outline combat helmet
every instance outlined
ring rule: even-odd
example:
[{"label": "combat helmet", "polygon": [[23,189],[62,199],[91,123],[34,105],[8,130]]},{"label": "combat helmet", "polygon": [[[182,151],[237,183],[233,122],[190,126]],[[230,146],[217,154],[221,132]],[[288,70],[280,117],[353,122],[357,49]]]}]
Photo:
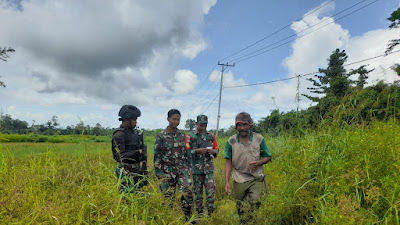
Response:
[{"label": "combat helmet", "polygon": [[137,117],[140,117],[141,113],[141,112],[136,106],[130,105],[123,105],[120,110],[118,115],[120,116],[119,120],[122,121],[122,120],[131,119],[137,119]]}]

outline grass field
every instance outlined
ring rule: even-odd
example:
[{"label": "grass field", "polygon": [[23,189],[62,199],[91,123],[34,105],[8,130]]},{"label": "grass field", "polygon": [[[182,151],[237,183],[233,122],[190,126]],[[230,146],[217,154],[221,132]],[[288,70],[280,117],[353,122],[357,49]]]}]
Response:
[{"label": "grass field", "polygon": [[[269,194],[262,198],[262,207],[253,213],[260,224],[399,224],[400,194],[400,125],[398,121],[375,122],[366,127],[362,125],[343,127],[330,125],[316,131],[305,132],[300,138],[287,135],[282,135],[275,138],[265,137],[273,155],[272,162],[264,166],[268,184]],[[115,164],[112,158],[110,143],[85,142],[75,143],[12,143],[2,142],[0,149],[0,224],[184,224],[183,214],[180,209],[179,202],[174,202],[172,209],[162,206],[165,200],[159,190],[154,175],[152,160],[153,137],[146,137],[145,141],[149,147],[150,184],[140,192],[127,196],[125,201],[119,193],[117,179],[113,173]],[[224,161],[221,153],[215,161],[216,167],[215,177],[217,185],[216,202],[217,210],[211,218],[206,218],[198,224],[240,224],[233,199],[224,193]],[[221,149],[225,144],[227,138],[218,140]]]}]

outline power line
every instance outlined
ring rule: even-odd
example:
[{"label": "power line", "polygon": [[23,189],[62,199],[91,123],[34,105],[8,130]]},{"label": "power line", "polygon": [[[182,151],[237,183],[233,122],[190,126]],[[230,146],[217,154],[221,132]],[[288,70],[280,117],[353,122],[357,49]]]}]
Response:
[{"label": "power line", "polygon": [[193,95],[196,95],[200,92],[200,89],[205,82],[207,80],[208,80],[214,70],[218,64],[215,64],[211,71],[209,72],[208,77],[207,75],[205,79],[203,79],[203,80],[200,84],[197,89],[199,90],[198,92]]},{"label": "power line", "polygon": [[[212,92],[209,92],[209,94],[199,102],[196,102],[192,105],[199,105],[203,104],[203,101],[204,103],[207,98],[208,100],[208,96],[210,96]],[[215,100],[216,97],[215,96],[211,103],[207,106],[203,113],[204,115],[204,112],[208,110],[208,109]],[[218,82],[213,86],[215,87],[221,83],[219,82]],[[227,68],[226,74],[228,71],[229,73],[230,68]],[[216,95],[219,96],[219,93]],[[215,78],[214,81],[216,80]]]},{"label": "power line", "polygon": [[[206,76],[198,87],[196,88],[197,90],[198,91],[193,94],[192,93],[194,99],[198,98],[202,95],[200,93],[203,91],[205,94],[207,91],[212,85],[208,85],[207,89],[204,92],[204,89],[202,90],[199,89],[202,87],[206,80],[208,80],[215,68],[216,68],[217,64],[216,63],[210,72],[209,72],[208,76]],[[197,100],[191,100],[192,104],[188,105],[185,107],[182,108],[192,108],[196,105],[198,104]],[[215,78],[210,82],[213,83],[217,79]],[[216,86],[215,84],[214,87]],[[209,93],[207,96],[208,97]]]},{"label": "power line", "polygon": [[[215,88],[216,84],[215,83],[219,84],[218,83],[220,82],[216,82],[216,81],[218,77],[216,75],[211,81],[211,83],[214,83],[213,87],[212,85],[208,85],[209,86],[205,89],[204,89],[203,93],[204,92],[206,93],[210,88],[212,86],[212,88]],[[208,78],[209,78],[214,70],[209,74]],[[200,92],[200,91],[196,94],[201,95],[199,94]],[[214,68],[218,65],[216,64],[217,65],[213,68],[216,69]]]},{"label": "power line", "polygon": [[[291,25],[294,21],[293,21],[289,24],[284,26],[278,30],[266,36],[251,44],[236,52],[224,58],[219,60],[220,61],[222,61],[231,57],[253,46],[261,42],[274,35],[287,28],[291,26]],[[332,0],[324,4],[312,11],[306,14],[301,18],[297,18],[299,19],[295,20],[296,21],[301,20],[309,15],[322,8],[334,1],[335,0]]]},{"label": "power line", "polygon": [[[283,79],[275,80],[259,83],[254,83],[245,85],[229,86],[223,87],[226,88],[235,88],[252,86],[268,84],[277,82],[289,80],[294,79],[300,77],[308,76],[311,75],[318,74],[321,72],[317,71],[319,72],[313,72],[295,76]],[[376,56],[358,61],[350,63],[343,65],[344,67],[347,66],[363,62],[386,56],[392,54],[399,52],[400,52],[400,50],[399,50],[386,54],[384,54]]]},{"label": "power line", "polygon": [[[188,109],[195,107],[196,105],[200,105],[204,102],[209,99],[210,95],[214,92],[213,91],[209,91],[204,97],[201,97],[201,100],[198,100],[198,97],[199,99],[201,95],[198,95],[197,99],[191,100],[189,101],[193,102],[193,103],[183,108],[190,108]],[[213,86],[212,87],[212,89],[215,89],[219,83],[220,82],[216,82],[214,85],[210,85],[209,87]],[[215,78],[213,82],[216,80]],[[207,89],[209,89],[208,87]]]},{"label": "power line", "polygon": [[[238,63],[252,58],[265,53],[282,46],[291,42],[297,39],[299,39],[324,27],[355,13],[380,0],[376,0],[372,2],[371,2],[366,5],[351,12],[337,19],[335,19],[331,22],[326,24],[296,38],[290,40],[274,47],[270,48],[269,47],[273,46],[286,40],[296,36],[298,34],[294,34],[280,40],[274,43],[249,53],[242,56],[229,61],[229,62],[233,62]],[[362,0],[343,10],[333,15],[333,17],[338,15],[366,1],[367,0]],[[317,23],[299,32],[300,33],[301,33],[314,27],[330,19],[332,17],[330,17]],[[265,49],[268,49],[264,51],[261,51]],[[257,54],[256,55],[257,52],[261,52]]]},{"label": "power line", "polygon": [[209,107],[213,104],[215,100],[219,95],[219,92],[214,98],[212,101],[202,113],[203,114],[207,111]]},{"label": "power line", "polygon": [[[194,102],[189,106],[183,107],[186,108],[192,108],[197,105],[201,105],[207,100],[211,98],[209,98],[213,93],[213,91],[209,91],[203,98],[202,96],[200,101],[196,100],[188,100],[192,102]],[[214,85],[209,85],[207,89],[207,91],[210,87],[214,90],[220,83],[220,81],[216,82],[216,81],[218,78],[218,76],[215,76],[211,83],[214,83]],[[228,73],[230,69],[231,68],[227,68],[226,72],[224,73]]]}]

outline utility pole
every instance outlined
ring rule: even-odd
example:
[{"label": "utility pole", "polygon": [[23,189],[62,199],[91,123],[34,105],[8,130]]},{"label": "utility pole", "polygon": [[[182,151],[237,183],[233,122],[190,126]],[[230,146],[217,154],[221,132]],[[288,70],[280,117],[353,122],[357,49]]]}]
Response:
[{"label": "utility pole", "polygon": [[223,74],[224,70],[228,67],[233,67],[236,65],[234,64],[229,65],[228,63],[225,64],[218,62],[219,63],[217,64],[222,66],[221,73],[221,80],[220,85],[219,100],[218,111],[217,120],[216,137],[218,137],[219,124],[220,116],[220,112],[221,98],[222,92],[223,78]]},{"label": "utility pole", "polygon": [[296,117],[296,118],[298,117],[299,109],[299,103],[301,99],[300,98],[300,75],[296,75],[297,77],[297,82],[296,95],[295,100],[297,104]]}]

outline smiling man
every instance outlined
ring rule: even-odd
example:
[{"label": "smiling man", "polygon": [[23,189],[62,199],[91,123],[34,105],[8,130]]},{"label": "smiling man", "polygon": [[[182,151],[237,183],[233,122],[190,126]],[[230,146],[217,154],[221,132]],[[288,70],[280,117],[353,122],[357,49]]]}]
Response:
[{"label": "smiling man", "polygon": [[233,196],[237,201],[237,209],[242,223],[252,222],[252,212],[259,207],[261,203],[259,200],[266,191],[265,175],[264,174],[263,165],[271,161],[271,154],[263,136],[251,131],[253,124],[251,116],[245,112],[240,112],[235,119],[235,126],[238,133],[230,137],[225,145],[224,156],[226,160],[225,167],[225,191],[229,196],[231,193],[231,187],[229,181],[231,173],[234,181],[233,190]]}]

